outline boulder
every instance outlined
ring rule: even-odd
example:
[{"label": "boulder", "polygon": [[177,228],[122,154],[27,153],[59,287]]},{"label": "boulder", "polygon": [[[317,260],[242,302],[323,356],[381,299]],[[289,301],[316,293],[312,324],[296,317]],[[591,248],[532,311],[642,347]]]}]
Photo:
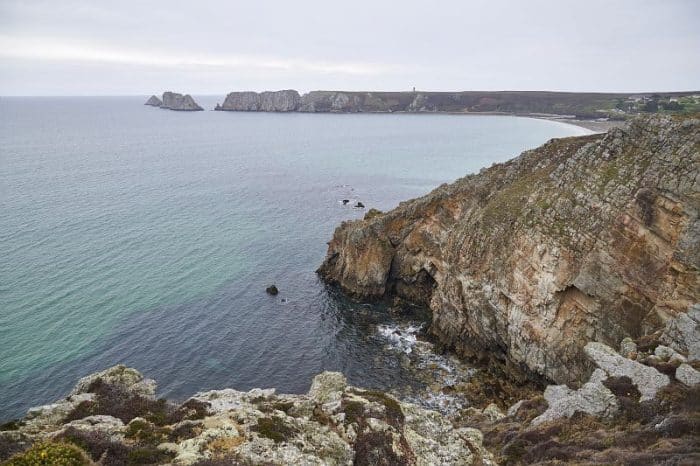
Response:
[{"label": "boulder", "polygon": [[641,394],[640,401],[648,400],[654,398],[658,390],[669,384],[670,380],[668,376],[661,373],[656,369],[626,358],[620,355],[611,348],[601,343],[595,342],[589,342],[584,349],[585,353],[594,363],[597,367],[609,376],[619,377],[626,376],[630,378]]},{"label": "boulder", "polygon": [[532,421],[533,426],[544,422],[566,417],[571,417],[576,411],[603,417],[610,417],[617,412],[619,406],[615,396],[602,382],[607,378],[607,374],[600,369],[596,369],[587,383],[577,390],[573,390],[564,385],[550,385],[545,389],[544,396],[549,405],[548,409]]},{"label": "boulder", "polygon": [[675,378],[680,382],[688,386],[694,386],[700,384],[700,371],[698,371],[688,364],[682,363],[676,370],[675,374]]}]

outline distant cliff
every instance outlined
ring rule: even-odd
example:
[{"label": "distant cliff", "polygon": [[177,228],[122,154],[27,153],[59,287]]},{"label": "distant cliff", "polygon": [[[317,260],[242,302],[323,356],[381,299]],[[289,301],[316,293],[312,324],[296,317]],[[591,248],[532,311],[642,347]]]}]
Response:
[{"label": "distant cliff", "polygon": [[190,95],[183,95],[178,93],[166,92],[163,95],[161,108],[180,111],[201,111],[204,109],[198,105]]},{"label": "distant cliff", "polygon": [[228,94],[223,104],[216,106],[215,110],[240,111],[288,112],[295,111],[299,109],[301,99],[299,93],[294,90],[283,90],[279,91],[269,91],[260,93],[252,92],[232,92]]},{"label": "distant cliff", "polygon": [[[547,92],[532,91],[456,92],[366,92],[332,91],[313,91],[301,96],[294,90],[261,92],[231,92],[222,105],[217,105],[217,110],[243,111],[356,113],[367,112],[441,112],[474,113],[539,114],[575,116],[581,118],[613,117],[622,119],[633,113],[659,111],[669,108],[681,111],[685,108],[678,103],[680,96],[687,100],[688,108],[700,107],[700,96],[696,98],[694,93],[635,94]],[[670,108],[670,103],[676,104]]]},{"label": "distant cliff", "polygon": [[510,161],[438,188],[426,196],[402,203],[391,212],[341,224],[335,231],[319,273],[327,281],[360,299],[396,296],[430,306],[433,312],[432,333],[444,344],[467,356],[482,358],[518,377],[536,375],[561,383],[580,382],[589,368],[581,350],[589,339],[615,345],[624,337],[636,338],[658,331],[667,320],[684,313],[700,299],[700,120],[691,118],[639,117],[626,129],[614,129],[603,135],[555,139]]}]

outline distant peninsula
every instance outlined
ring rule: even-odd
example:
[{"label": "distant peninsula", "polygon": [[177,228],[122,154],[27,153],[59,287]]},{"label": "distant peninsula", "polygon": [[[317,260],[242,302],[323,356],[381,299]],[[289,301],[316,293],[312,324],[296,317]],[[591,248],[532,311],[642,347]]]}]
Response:
[{"label": "distant peninsula", "polygon": [[189,94],[185,95],[168,91],[163,93],[162,100],[153,94],[145,103],[145,105],[153,106],[165,109],[180,111],[201,111],[204,109],[197,104]]},{"label": "distant peninsula", "polygon": [[700,91],[660,93],[595,93],[528,91],[504,91],[426,92],[422,91],[400,92],[314,91],[301,95],[296,90],[288,89],[279,91],[251,92],[230,92],[222,104],[217,105],[215,110],[230,111],[297,112],[326,113],[374,113],[399,112],[422,113],[426,112],[441,113],[480,113],[507,114],[578,119],[594,119],[603,118],[622,121],[633,115],[643,113],[692,113],[700,110]]}]

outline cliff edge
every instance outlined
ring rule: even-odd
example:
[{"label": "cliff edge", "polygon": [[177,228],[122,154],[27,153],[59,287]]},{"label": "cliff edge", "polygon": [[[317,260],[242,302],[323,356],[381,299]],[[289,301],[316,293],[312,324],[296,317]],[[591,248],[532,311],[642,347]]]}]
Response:
[{"label": "cliff edge", "polygon": [[432,334],[462,355],[486,361],[515,378],[541,377],[560,383],[581,383],[592,369],[582,350],[589,340],[614,345],[625,337],[637,338],[658,332],[700,301],[700,120],[696,118],[639,117],[626,128],[616,128],[602,135],[555,139],[508,162],[496,165],[437,189],[423,197],[403,203],[388,213],[341,224],[335,231],[319,273],[323,279],[359,299],[377,299],[394,296],[429,306],[433,313]]}]

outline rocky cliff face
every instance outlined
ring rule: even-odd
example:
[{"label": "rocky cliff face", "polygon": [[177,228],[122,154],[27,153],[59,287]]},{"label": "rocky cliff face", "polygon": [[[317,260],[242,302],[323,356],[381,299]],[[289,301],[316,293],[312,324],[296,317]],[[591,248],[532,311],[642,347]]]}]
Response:
[{"label": "rocky cliff face", "polygon": [[145,102],[144,106],[145,105],[158,107],[162,107],[163,103],[157,96],[153,95]]},{"label": "rocky cliff face", "polygon": [[368,219],[342,223],[335,232],[319,272],[324,279],[358,298],[371,300],[393,295],[430,306],[433,313],[432,333],[446,345],[467,356],[490,361],[513,377],[541,376],[559,383],[582,382],[591,369],[582,348],[591,340],[614,345],[627,335],[636,338],[660,330],[667,322],[683,314],[700,299],[700,119],[657,117],[635,119],[626,129],[614,129],[606,134],[553,140],[510,161],[440,187],[427,196],[400,204],[395,210]]},{"label": "rocky cliff face", "polygon": [[161,108],[180,111],[201,111],[204,109],[198,105],[190,95],[186,95],[170,92],[165,92],[163,95]]},{"label": "rocky cliff face", "polygon": [[300,97],[297,91],[293,90],[283,90],[279,91],[268,91],[260,93],[252,92],[233,92],[228,94],[223,105],[217,105],[216,110],[240,111],[288,112],[297,110],[300,104]]}]

